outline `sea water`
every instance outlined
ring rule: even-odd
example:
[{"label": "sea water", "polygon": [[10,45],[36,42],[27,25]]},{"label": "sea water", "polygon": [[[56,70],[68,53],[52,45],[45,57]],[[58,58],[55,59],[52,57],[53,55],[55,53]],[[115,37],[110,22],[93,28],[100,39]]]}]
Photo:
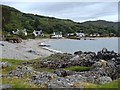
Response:
[{"label": "sea water", "polygon": [[52,49],[66,53],[74,53],[76,51],[80,51],[78,50],[85,52],[85,51],[88,52],[88,51],[97,52],[104,48],[106,48],[111,51],[114,50],[112,51],[118,52],[119,50],[118,51],[119,47],[118,48],[119,44],[119,39],[117,38],[95,38],[95,40],[81,40],[67,39],[57,39],[51,40],[47,42],[45,42],[45,44],[49,44],[50,45],[49,49],[53,50]]}]

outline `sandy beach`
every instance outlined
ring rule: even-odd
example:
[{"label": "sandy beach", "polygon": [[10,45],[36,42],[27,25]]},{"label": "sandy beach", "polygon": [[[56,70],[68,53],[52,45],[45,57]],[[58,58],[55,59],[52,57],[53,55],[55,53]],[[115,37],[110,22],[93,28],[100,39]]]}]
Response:
[{"label": "sandy beach", "polygon": [[49,39],[30,39],[28,40],[24,40],[20,43],[12,43],[4,41],[0,41],[0,48],[2,52],[0,52],[0,58],[14,59],[23,60],[29,60],[36,59],[42,57],[48,56],[54,53],[48,50],[44,49],[41,47],[39,45],[44,42],[51,40]]}]

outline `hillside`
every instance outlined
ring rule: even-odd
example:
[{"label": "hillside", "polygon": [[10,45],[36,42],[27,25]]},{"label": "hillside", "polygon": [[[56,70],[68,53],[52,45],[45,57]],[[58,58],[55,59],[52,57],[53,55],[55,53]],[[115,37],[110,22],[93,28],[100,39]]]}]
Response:
[{"label": "hillside", "polygon": [[33,30],[38,30],[42,29],[44,33],[50,34],[51,33],[55,31],[61,31],[64,33],[62,34],[70,33],[79,32],[81,31],[87,34],[94,33],[99,33],[103,35],[104,36],[109,36],[112,32],[114,35],[112,36],[120,36],[120,34],[118,32],[118,28],[117,24],[119,23],[115,22],[110,22],[101,20],[93,21],[89,21],[82,23],[75,22],[71,20],[65,19],[60,19],[52,17],[49,17],[37,15],[24,13],[11,7],[3,5],[1,5],[2,7],[2,23],[3,21],[2,28],[4,33],[12,33],[10,32],[17,29],[21,29],[26,28],[29,33],[33,32]]}]

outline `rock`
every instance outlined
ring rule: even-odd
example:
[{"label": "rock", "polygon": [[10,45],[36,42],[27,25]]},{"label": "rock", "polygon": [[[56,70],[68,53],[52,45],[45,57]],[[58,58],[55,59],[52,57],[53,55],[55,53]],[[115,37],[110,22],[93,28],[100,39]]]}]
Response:
[{"label": "rock", "polygon": [[[64,68],[70,65],[69,64],[72,62],[69,62],[70,58],[72,58],[73,56],[72,54],[67,54],[67,53],[61,54],[61,53],[54,54],[49,57],[49,56],[47,60],[42,60],[42,61],[40,61],[40,63],[39,63],[40,65],[39,65],[40,67],[47,67],[47,68],[58,69],[58,68]],[[69,63],[68,63],[69,62]]]},{"label": "rock", "polygon": [[0,68],[5,68],[11,65],[7,62],[0,62]]},{"label": "rock", "polygon": [[53,88],[70,88],[70,84],[68,83],[66,79],[62,78],[58,77],[60,78],[58,78],[55,80],[50,81],[48,84],[48,89]]},{"label": "rock", "polygon": [[109,51],[105,48],[103,48],[102,51],[102,53],[105,53]]},{"label": "rock", "polygon": [[116,53],[113,51],[109,51],[105,48],[104,47],[101,51],[97,52],[97,56],[95,56],[99,59],[110,60],[113,58],[116,58],[118,56],[117,53]]},{"label": "rock", "polygon": [[64,70],[62,69],[58,70],[59,69],[55,70],[55,72],[54,73],[61,77],[63,77],[67,76],[67,72]]},{"label": "rock", "polygon": [[27,52],[37,55],[39,55],[36,51],[32,50],[28,50]]},{"label": "rock", "polygon": [[92,68],[95,68],[93,69],[97,68],[106,67],[108,62],[104,60],[101,60],[97,62],[92,65]]},{"label": "rock", "polygon": [[32,67],[24,66],[19,66],[15,69],[17,70],[13,70],[9,72],[9,76],[13,77],[14,76],[21,77],[22,79],[25,74],[28,75],[32,74],[33,70]]},{"label": "rock", "polygon": [[49,82],[51,82],[49,81],[57,77],[57,75],[55,74],[50,73],[46,72],[42,72],[38,74],[31,77],[31,81],[34,83],[39,85],[40,84],[47,84]]},{"label": "rock", "polygon": [[116,73],[113,74],[111,78],[114,80],[120,78],[120,65],[116,65]]},{"label": "rock", "polygon": [[12,43],[21,43],[22,41],[22,39],[20,38],[14,38],[12,39],[6,39],[6,41],[8,41]]},{"label": "rock", "polygon": [[11,77],[16,76],[22,78],[23,77],[23,73],[19,71],[15,70],[13,70],[9,72],[9,76]]},{"label": "rock", "polygon": [[109,83],[113,81],[112,80],[111,78],[107,76],[102,76],[104,77],[99,77],[96,83],[101,84]]},{"label": "rock", "polygon": [[6,46],[2,43],[0,43],[1,46]]},{"label": "rock", "polygon": [[74,52],[74,55],[80,55],[84,52],[80,51],[76,51],[78,52]]},{"label": "rock", "polygon": [[3,84],[1,85],[0,86],[1,90],[8,89],[12,88],[12,85],[10,84]]},{"label": "rock", "polygon": [[112,78],[112,79],[117,77],[114,76],[118,73],[117,70],[116,65],[114,63],[103,60],[101,60],[99,61],[94,64],[93,65],[91,71],[94,71],[98,73],[99,75],[104,76],[108,76]]},{"label": "rock", "polygon": [[47,60],[43,60],[38,63],[41,68],[44,68],[42,67],[47,68],[56,69],[69,67],[72,66],[92,66],[95,62],[96,61],[92,58],[95,56],[93,53],[89,52],[88,54],[84,54],[84,53],[80,55],[74,55],[76,56],[69,54],[71,55],[67,54],[59,54],[55,55],[57,54],[50,56]]},{"label": "rock", "polygon": [[80,59],[79,55],[77,55],[69,60],[71,60],[71,61],[75,60],[76,61],[80,60]]},{"label": "rock", "polygon": [[69,82],[71,84],[78,82],[86,82],[87,81],[87,77],[77,74],[69,76],[66,77],[66,78]]}]

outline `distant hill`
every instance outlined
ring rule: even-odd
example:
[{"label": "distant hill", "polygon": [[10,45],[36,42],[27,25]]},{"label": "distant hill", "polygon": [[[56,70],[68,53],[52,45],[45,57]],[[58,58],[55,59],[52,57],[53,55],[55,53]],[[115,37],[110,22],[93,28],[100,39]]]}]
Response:
[{"label": "distant hill", "polygon": [[50,34],[51,33],[55,31],[60,31],[64,33],[62,34],[70,33],[79,32],[83,32],[87,34],[94,33],[99,33],[103,35],[104,36],[108,36],[112,33],[116,36],[120,36],[118,29],[118,23],[116,22],[110,22],[102,20],[93,21],[89,21],[81,23],[75,22],[71,20],[67,19],[60,19],[52,17],[49,17],[38,15],[24,13],[12,7],[7,6],[3,5],[1,5],[2,9],[2,28],[4,33],[9,33],[13,30],[26,28],[29,33],[30,33],[34,30],[38,30],[42,29],[44,33]]}]

